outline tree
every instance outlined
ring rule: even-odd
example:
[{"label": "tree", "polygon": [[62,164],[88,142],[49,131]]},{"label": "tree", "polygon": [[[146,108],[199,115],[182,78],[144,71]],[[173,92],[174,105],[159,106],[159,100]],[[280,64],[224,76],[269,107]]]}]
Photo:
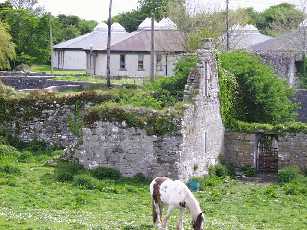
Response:
[{"label": "tree", "polygon": [[263,12],[259,14],[256,25],[259,30],[264,33],[272,36],[276,36],[282,33],[293,30],[297,30],[299,24],[303,21],[304,17],[304,13],[300,10],[296,9],[295,5],[290,4],[286,3],[281,3],[283,4],[276,5],[271,7]]},{"label": "tree", "polygon": [[225,53],[219,56],[221,67],[234,75],[238,84],[238,99],[235,104],[237,113],[235,115],[235,119],[248,122],[270,123],[272,124],[285,122],[294,120],[295,116],[296,105],[291,100],[294,94],[286,82],[282,80],[276,75],[271,67],[264,65],[258,56],[241,51],[234,52]]},{"label": "tree", "polygon": [[153,16],[152,15],[152,11],[155,15],[155,18],[158,20],[162,19],[163,17],[167,17],[169,14],[169,9],[170,3],[174,3],[176,5],[171,5],[175,7],[180,7],[183,1],[181,0],[139,0],[138,2],[138,6],[137,10],[133,10],[129,12],[123,13],[118,15],[113,18],[113,21],[118,22],[123,26],[124,26],[127,31],[130,32],[137,30],[137,29],[139,25],[145,18]]},{"label": "tree", "polygon": [[38,1],[36,0],[9,0],[10,4],[16,9],[21,9],[34,10],[36,5],[38,4]]},{"label": "tree", "polygon": [[10,34],[8,33],[7,26],[0,21],[0,68],[1,70],[10,68],[10,61],[12,61],[15,57],[15,46],[12,41]]}]

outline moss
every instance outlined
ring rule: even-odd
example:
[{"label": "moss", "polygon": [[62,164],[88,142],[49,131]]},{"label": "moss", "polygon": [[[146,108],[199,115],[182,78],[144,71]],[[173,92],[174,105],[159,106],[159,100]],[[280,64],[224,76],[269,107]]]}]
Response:
[{"label": "moss", "polygon": [[235,131],[249,133],[259,133],[275,134],[279,134],[281,135],[287,133],[303,133],[307,134],[307,123],[295,122],[291,122],[280,124],[275,125],[269,124],[254,123],[250,123],[239,121],[233,120],[230,125],[229,128],[231,131]]},{"label": "moss", "polygon": [[97,121],[122,122],[126,122],[127,126],[145,129],[149,135],[165,135],[174,133],[179,130],[180,122],[180,116],[182,112],[174,109],[160,110],[159,111],[146,108],[139,108],[127,106],[122,105],[114,103],[105,103],[89,110],[88,114],[85,117],[85,122],[87,125],[91,125]]}]

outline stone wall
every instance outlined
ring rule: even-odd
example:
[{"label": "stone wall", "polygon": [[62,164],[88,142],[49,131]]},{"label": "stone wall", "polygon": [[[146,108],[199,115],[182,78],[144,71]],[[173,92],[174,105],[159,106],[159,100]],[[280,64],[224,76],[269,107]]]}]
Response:
[{"label": "stone wall", "polygon": [[203,49],[198,52],[200,61],[197,68],[189,77],[185,92],[185,101],[191,103],[187,103],[187,107],[183,113],[182,120],[179,128],[175,133],[164,135],[152,135],[147,133],[144,129],[128,127],[125,122],[119,122],[97,121],[93,124],[83,129],[82,139],[74,145],[66,150],[66,157],[69,159],[76,159],[87,168],[93,168],[101,166],[106,167],[113,167],[119,169],[124,176],[132,176],[141,173],[148,177],[165,176],[185,180],[193,176],[198,176],[207,174],[209,165],[217,163],[219,155],[223,153],[223,144],[224,130],[219,110],[217,66],[213,52],[209,49]]},{"label": "stone wall", "polygon": [[303,122],[307,122],[307,90],[297,90],[296,93],[296,100],[299,104],[300,102],[300,109],[298,110],[299,120]]},{"label": "stone wall", "polygon": [[101,88],[106,86],[105,84],[101,84],[85,82],[79,81],[80,82],[67,81],[61,80],[63,81],[53,80],[54,77],[46,76],[33,77],[25,76],[2,76],[0,79],[4,84],[12,87],[16,89],[16,90],[35,89],[46,89],[53,86],[77,86],[81,89],[87,89],[93,87]]},{"label": "stone wall", "polygon": [[[243,166],[252,166],[257,168],[257,156],[259,151],[257,147],[259,139],[262,134],[251,134],[231,132],[227,132],[225,135],[225,160],[230,163],[239,168]],[[296,134],[289,133],[281,135],[276,135],[276,148],[278,152],[278,170],[286,166],[295,165],[303,169],[307,169],[307,134],[300,133]]]}]

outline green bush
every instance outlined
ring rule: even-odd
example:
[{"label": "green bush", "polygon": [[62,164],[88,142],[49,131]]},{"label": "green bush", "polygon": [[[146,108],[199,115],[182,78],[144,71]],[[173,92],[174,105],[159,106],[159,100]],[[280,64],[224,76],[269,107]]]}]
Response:
[{"label": "green bush", "polygon": [[73,184],[76,186],[78,186],[84,189],[92,190],[96,188],[96,184],[94,180],[91,176],[87,175],[76,175],[73,180]]},{"label": "green bush", "polygon": [[224,183],[224,178],[216,176],[207,176],[209,177],[205,177],[201,182],[201,190],[205,190],[206,187],[214,187],[220,185]]},{"label": "green bush", "polygon": [[298,195],[303,194],[303,195],[307,194],[307,189],[306,185],[307,181],[305,180],[302,181],[298,179],[296,180],[292,180],[291,182],[284,184],[283,189],[287,195]]},{"label": "green bush", "polygon": [[[291,101],[291,97],[294,95],[294,91],[287,85],[287,83],[279,78],[270,67],[264,65],[258,56],[241,51],[237,51],[233,52],[225,53],[219,56],[220,66],[221,67],[234,75],[238,84],[238,96],[236,100],[235,114],[233,119],[236,119],[248,122],[254,122],[275,124],[283,122],[294,121],[296,114],[295,112],[297,107],[296,104]],[[231,110],[228,106],[226,110]],[[222,105],[226,103],[222,101]]]},{"label": "green bush", "polygon": [[211,165],[209,168],[209,176],[214,176],[222,178],[225,178],[227,176],[231,176],[231,173],[230,173],[228,168],[224,165],[220,164],[215,164],[217,165]]},{"label": "green bush", "polygon": [[33,157],[33,154],[29,151],[25,151],[23,152],[17,157],[17,161],[23,163],[27,163],[31,161]]},{"label": "green bush", "polygon": [[253,177],[257,175],[257,172],[255,168],[249,165],[248,165],[241,167],[241,170],[245,176],[249,177]]},{"label": "green bush", "polygon": [[94,169],[91,171],[91,175],[96,178],[101,180],[104,179],[108,179],[117,180],[121,178],[121,174],[117,169],[111,168],[101,167],[97,167],[99,168]]},{"label": "green bush", "polygon": [[11,146],[7,145],[0,145],[0,160],[6,159],[10,159],[18,157],[20,154],[20,152],[15,148]]},{"label": "green bush", "polygon": [[0,173],[9,174],[17,174],[17,175],[21,174],[21,173],[20,169],[15,166],[7,164],[6,165],[0,166]]},{"label": "green bush", "polygon": [[80,172],[82,168],[79,164],[72,162],[65,161],[62,161],[58,162],[56,169],[55,167],[54,175],[56,180],[60,182],[68,182],[73,180],[74,175],[76,175]]},{"label": "green bush", "polygon": [[288,166],[290,167],[286,167],[278,171],[278,181],[281,183],[288,183],[298,178],[300,174],[300,169],[298,167],[294,166]]}]

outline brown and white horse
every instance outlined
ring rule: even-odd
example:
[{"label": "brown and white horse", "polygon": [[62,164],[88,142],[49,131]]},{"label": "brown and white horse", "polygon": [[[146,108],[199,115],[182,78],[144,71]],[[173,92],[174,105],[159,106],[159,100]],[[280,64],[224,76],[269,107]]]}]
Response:
[{"label": "brown and white horse", "polygon": [[[150,185],[150,192],[152,197],[153,219],[154,224],[160,229],[163,230],[167,229],[168,220],[172,213],[175,208],[180,209],[180,216],[177,225],[177,230],[183,230],[183,217],[185,209],[189,210],[193,220],[192,219],[193,229],[196,230],[202,230],[204,221],[203,213],[198,202],[192,193],[184,183],[178,180],[174,181],[166,177],[158,177],[153,180]],[[162,218],[162,206],[164,205],[168,206],[167,214],[163,220]]]}]

